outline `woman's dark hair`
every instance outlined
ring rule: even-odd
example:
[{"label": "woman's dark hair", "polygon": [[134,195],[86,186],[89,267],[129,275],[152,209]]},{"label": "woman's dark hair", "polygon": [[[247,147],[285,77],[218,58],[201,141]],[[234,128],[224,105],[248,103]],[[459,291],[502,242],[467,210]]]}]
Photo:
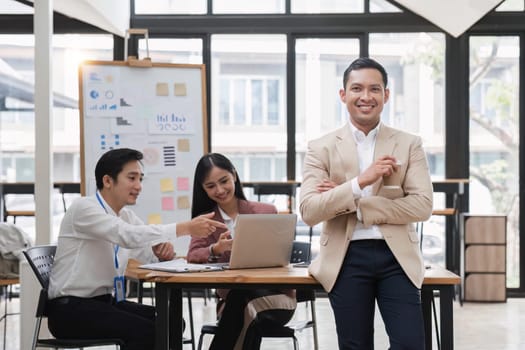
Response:
[{"label": "woman's dark hair", "polygon": [[234,194],[236,198],[246,200],[240,180],[235,168],[229,159],[223,155],[218,153],[210,153],[205,155],[198,161],[195,172],[193,189],[192,208],[192,218],[213,211],[216,205],[216,202],[209,198],[203,187],[203,183],[213,167],[218,167],[231,173],[235,178],[235,190]]},{"label": "woman's dark hair", "polygon": [[108,175],[116,182],[118,175],[126,164],[131,161],[139,161],[143,159],[143,154],[139,151],[127,148],[120,148],[111,150],[103,154],[98,161],[95,168],[96,185],[98,190],[103,189],[103,176]]}]

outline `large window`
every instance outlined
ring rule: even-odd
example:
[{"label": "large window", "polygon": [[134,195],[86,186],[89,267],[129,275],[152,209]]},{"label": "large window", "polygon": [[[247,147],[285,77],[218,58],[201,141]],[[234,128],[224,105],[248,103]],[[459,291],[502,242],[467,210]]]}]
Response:
[{"label": "large window", "polygon": [[444,92],[444,85],[445,35],[438,33],[391,33],[389,34],[370,34],[370,56],[376,59],[384,65],[389,75],[390,98],[382,114],[382,121],[389,125],[421,136],[429,159],[431,174],[436,177],[445,177],[443,158],[445,145],[444,132],[445,119],[444,114],[445,107]]},{"label": "large window", "polygon": [[[71,163],[79,153],[78,81],[78,66],[85,59],[102,59],[111,60],[113,53],[113,38],[109,35],[53,35],[53,107],[53,148],[55,154],[69,154],[69,157],[59,157],[54,166],[54,181],[79,181],[79,163]],[[0,111],[0,151],[3,158],[15,158],[34,159],[34,108],[33,104],[34,88],[34,37],[30,35],[0,35],[0,82],[5,88],[0,91],[7,91],[0,98],[3,102]],[[10,162],[8,167],[1,169],[2,181],[34,181],[34,163],[25,161],[22,165],[13,166],[19,162]],[[60,159],[68,162],[61,164]]]},{"label": "large window", "polygon": [[359,56],[359,39],[312,38],[296,39],[296,42],[296,130],[295,138],[297,157],[297,179],[302,180],[302,163],[306,150],[307,142],[347,123],[348,119],[347,112],[339,97],[339,91],[342,87],[343,73],[351,61]]},{"label": "large window", "polygon": [[520,74],[519,61],[520,38],[513,36],[478,36],[470,38],[470,174],[470,211],[475,214],[493,214],[498,213],[507,215],[507,287],[519,288],[519,220],[519,134],[520,130],[519,117],[519,78]]},{"label": "large window", "polygon": [[284,35],[213,35],[211,43],[212,49],[212,117],[212,151],[224,153],[236,160],[244,181],[286,181],[285,165],[286,153],[286,39]]},{"label": "large window", "polygon": [[[0,181],[11,182],[33,182],[35,178],[34,160],[35,140],[34,89],[34,35],[0,35],[0,155],[2,160],[0,164]],[[88,59],[113,60],[113,37],[109,35],[69,35],[53,35],[53,38],[53,130],[53,180],[57,182],[80,182],[80,164],[79,151],[80,129],[78,105],[78,67],[81,62]],[[30,234],[34,234],[34,218],[18,218],[16,223]],[[57,235],[62,213],[62,203],[58,200],[55,205],[57,215],[53,217],[54,234]],[[18,202],[19,198],[13,198],[8,205],[27,210],[33,208],[34,200]]]},{"label": "large window", "polygon": [[150,38],[148,41],[148,46],[146,46],[146,39],[139,39],[139,58],[147,57],[147,47],[149,50],[149,56],[153,62],[158,63],[162,62],[171,63],[177,63],[202,64],[203,60],[202,55],[202,39],[160,39]]}]

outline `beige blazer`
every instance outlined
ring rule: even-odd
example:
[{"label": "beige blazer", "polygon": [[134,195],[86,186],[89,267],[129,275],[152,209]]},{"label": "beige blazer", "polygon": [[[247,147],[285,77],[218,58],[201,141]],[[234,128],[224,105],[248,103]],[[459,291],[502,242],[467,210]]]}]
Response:
[{"label": "beige blazer", "polygon": [[[323,286],[328,293],[334,286],[352,237],[357,218],[356,211],[359,205],[364,225],[377,225],[392,252],[411,281],[416,287],[421,288],[424,276],[424,266],[419,246],[419,238],[416,232],[414,223],[427,220],[432,212],[432,196],[433,190],[426,158],[420,138],[382,124],[379,129],[376,140],[374,159],[384,155],[392,155],[402,162],[400,168],[400,188],[384,188],[382,177],[373,186],[372,196],[354,200],[351,180],[360,174],[356,146],[350,127],[347,125],[309,143],[304,163],[300,202],[300,212],[305,223],[313,226],[323,221],[323,227],[320,238],[320,253],[310,266],[309,271]],[[317,192],[316,187],[325,178],[340,184],[329,191],[322,193]]]}]

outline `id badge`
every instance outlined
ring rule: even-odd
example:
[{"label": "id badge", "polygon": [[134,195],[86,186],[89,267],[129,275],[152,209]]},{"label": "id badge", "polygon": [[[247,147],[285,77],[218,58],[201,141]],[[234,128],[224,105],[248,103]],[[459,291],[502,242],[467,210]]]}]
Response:
[{"label": "id badge", "polygon": [[124,300],[125,300],[125,280],[124,276],[118,276],[114,278],[114,295],[116,302],[120,302]]}]

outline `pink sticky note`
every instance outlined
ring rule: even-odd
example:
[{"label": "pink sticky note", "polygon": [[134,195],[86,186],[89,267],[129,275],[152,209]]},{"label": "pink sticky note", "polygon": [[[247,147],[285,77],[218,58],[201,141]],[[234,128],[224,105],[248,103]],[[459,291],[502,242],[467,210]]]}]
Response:
[{"label": "pink sticky note", "polygon": [[174,208],[174,201],[173,197],[162,197],[162,210],[166,210],[166,211],[175,209]]},{"label": "pink sticky note", "polygon": [[189,190],[189,178],[185,177],[178,177],[177,180],[177,188],[178,190],[187,191]]}]

